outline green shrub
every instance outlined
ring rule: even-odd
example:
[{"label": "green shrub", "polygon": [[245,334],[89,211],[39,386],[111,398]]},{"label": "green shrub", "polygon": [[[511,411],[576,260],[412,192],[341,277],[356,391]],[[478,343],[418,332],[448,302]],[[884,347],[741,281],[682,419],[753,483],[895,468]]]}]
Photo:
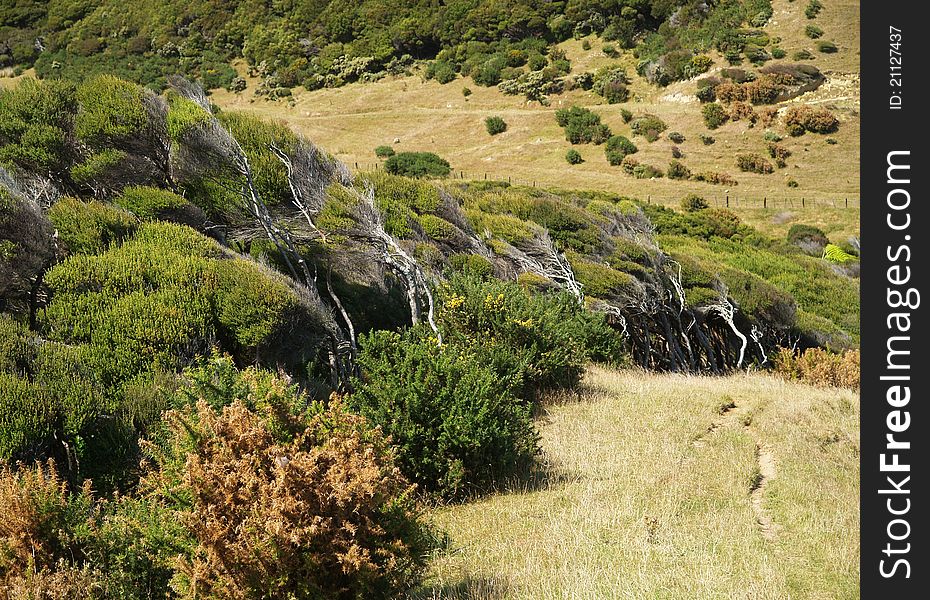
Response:
[{"label": "green shrub", "polygon": [[606,67],[597,71],[593,78],[592,90],[606,99],[609,104],[614,104],[627,101],[629,97],[629,91],[627,87],[629,80],[623,67]]},{"label": "green shrub", "polygon": [[574,165],[584,162],[582,155],[578,151],[574,149],[569,149],[566,153],[565,158],[568,163]]},{"label": "green shrub", "polygon": [[605,146],[605,150],[608,162],[614,166],[620,165],[625,157],[638,151],[637,147],[627,138],[619,135],[609,137]]},{"label": "green shrub", "polygon": [[685,143],[685,136],[678,132],[670,132],[667,136],[670,141],[677,144]]},{"label": "green shrub", "polygon": [[559,109],[556,113],[557,123],[564,129],[567,141],[573,144],[593,143],[598,144],[604,143],[610,138],[611,134],[609,127],[601,122],[600,116],[590,110],[573,105],[570,109]]},{"label": "green shrub", "polygon": [[451,167],[448,162],[432,152],[402,152],[389,157],[385,162],[385,171],[391,174],[409,177],[445,177],[450,173]]},{"label": "green shrub", "polygon": [[114,199],[114,204],[134,214],[141,219],[150,220],[160,219],[169,220],[183,212],[192,208],[190,204],[182,197],[169,191],[155,188],[140,186],[131,186],[123,189],[121,195]]},{"label": "green shrub", "polygon": [[779,47],[773,47],[771,50],[771,54],[774,59],[782,59],[787,56],[787,52],[783,49]]},{"label": "green shrub", "polygon": [[700,210],[707,209],[709,205],[707,203],[703,198],[694,194],[688,194],[681,202],[681,208],[687,212],[695,212]]},{"label": "green shrub", "polygon": [[508,128],[506,123],[500,116],[490,116],[485,119],[485,126],[489,135],[496,135],[504,132]]},{"label": "green shrub", "polygon": [[817,26],[812,24],[808,24],[805,28],[805,35],[812,39],[816,39],[822,37],[824,31]]},{"label": "green shrub", "polygon": [[691,178],[691,172],[689,168],[682,163],[676,160],[672,160],[669,164],[666,175],[669,179],[676,180],[685,180]]},{"label": "green shrub", "polygon": [[359,361],[365,378],[355,383],[356,391],[347,399],[351,406],[390,436],[399,451],[398,461],[404,474],[424,489],[446,498],[454,498],[485,489],[529,465],[536,451],[536,437],[528,404],[520,402],[513,394],[514,382],[503,379],[474,350],[448,344],[438,349],[434,340],[416,337],[412,332],[405,335],[380,330],[362,337]]},{"label": "green shrub", "polygon": [[133,233],[137,226],[137,221],[132,215],[124,211],[96,201],[84,202],[67,196],[55,203],[49,211],[48,217],[58,231],[59,237],[69,252],[76,254],[96,254],[104,251],[113,243],[118,243]]},{"label": "green shrub", "polygon": [[817,50],[822,53],[828,54],[838,52],[838,48],[835,43],[828,41],[821,40],[816,43]]},{"label": "green shrub", "polygon": [[425,74],[427,79],[435,79],[438,83],[443,84],[449,83],[455,79],[457,75],[454,65],[446,61],[436,60],[430,63],[427,68]]},{"label": "green shrub", "polygon": [[807,50],[801,49],[803,50],[796,51],[792,56],[793,60],[799,61],[802,60],[809,60],[813,58],[813,55]]},{"label": "green shrub", "polygon": [[376,147],[374,151],[376,156],[379,158],[388,158],[394,156],[396,153],[392,146],[386,145],[383,145]]},{"label": "green shrub", "polygon": [[660,133],[666,130],[667,126],[664,121],[653,115],[648,114],[635,118],[630,122],[630,126],[633,133],[645,137],[648,141],[652,142],[658,139]]},{"label": "green shrub", "polygon": [[633,113],[627,109],[621,108],[620,113],[622,119],[624,123],[629,123],[633,117]]},{"label": "green shrub", "polygon": [[787,234],[786,238],[789,243],[799,247],[806,253],[813,256],[820,256],[824,248],[829,244],[829,240],[824,232],[817,227],[804,224],[797,223],[792,225]]},{"label": "green shrub", "polygon": [[728,120],[728,115],[726,110],[719,104],[715,102],[703,105],[702,110],[702,115],[706,126],[712,130],[718,128]]},{"label": "green shrub", "polygon": [[494,265],[486,258],[476,254],[471,254],[455,253],[450,255],[448,260],[450,269],[468,276],[477,277],[483,279],[492,276],[494,272]]},{"label": "green shrub", "polygon": [[795,188],[799,187],[799,183],[795,180],[793,178],[787,180],[786,185],[790,188]]},{"label": "green shrub", "polygon": [[823,4],[818,0],[810,0],[805,10],[805,16],[809,19],[813,19],[817,17],[820,12],[823,8]]},{"label": "green shrub", "polygon": [[701,140],[704,145],[711,145],[715,143],[715,137],[704,134],[700,134],[700,136],[699,136]]}]

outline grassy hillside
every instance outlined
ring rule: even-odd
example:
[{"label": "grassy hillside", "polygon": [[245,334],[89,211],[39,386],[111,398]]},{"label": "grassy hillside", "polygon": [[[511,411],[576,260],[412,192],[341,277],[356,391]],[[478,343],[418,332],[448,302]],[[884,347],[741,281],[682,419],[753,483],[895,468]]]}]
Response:
[{"label": "grassy hillside", "polygon": [[840,598],[858,595],[858,449],[859,397],[854,393],[801,386],[762,375],[743,375],[720,379],[654,375],[636,371],[616,372],[598,368],[588,372],[581,393],[560,395],[546,402],[537,421],[542,438],[544,470],[533,480],[515,484],[511,490],[466,505],[437,509],[432,518],[451,538],[447,549],[432,562],[430,584],[417,598],[480,599],[525,598]]},{"label": "grassy hillside", "polygon": [[[777,209],[800,208],[800,198],[819,200],[819,206],[844,206],[846,198],[857,209],[859,197],[858,2],[827,2],[814,20],[805,18],[805,2],[774,1],[773,16],[762,29],[787,55],[768,64],[791,63],[794,52],[809,50],[813,58],[801,62],[819,67],[828,79],[819,89],[784,103],[777,108],[806,104],[830,108],[841,122],[838,131],[828,136],[810,134],[795,138],[786,136],[781,145],[791,152],[787,167],[768,175],[739,172],[734,155],[747,152],[765,154],[764,125],[749,126],[747,121],[731,122],[712,132],[703,123],[693,81],[676,82],[666,87],[654,86],[636,74],[637,59],[628,50],[616,59],[603,54],[604,45],[616,45],[593,36],[558,43],[571,63],[570,77],[611,65],[624,66],[630,79],[631,101],[611,106],[593,92],[577,89],[550,96],[550,107],[476,84],[467,76],[443,85],[416,74],[310,92],[297,89],[287,102],[266,100],[254,95],[259,80],[251,79],[245,93],[216,90],[212,98],[218,105],[278,118],[331,149],[346,164],[369,168],[377,162],[372,149],[392,142],[397,150],[430,150],[444,157],[467,179],[514,179],[526,184],[605,190],[664,203],[675,203],[689,191],[722,203],[728,194],[734,209],[739,201],[760,207],[764,196]],[[733,187],[690,181],[635,179],[607,163],[602,146],[576,146],[586,162],[571,167],[564,160],[566,150],[570,147],[554,118],[555,110],[573,105],[588,107],[598,113],[615,134],[630,136],[639,148],[636,159],[664,170],[672,158],[671,146],[679,146],[691,171],[718,171],[734,177],[740,185]],[[675,145],[664,135],[653,144],[633,135],[621,118],[620,108],[657,115],[687,140]],[[483,119],[498,114],[509,124],[506,132],[492,137],[484,130]],[[720,53],[711,52],[714,63],[707,77],[729,66]],[[832,40],[840,50],[832,55],[818,52],[816,42]],[[813,23],[825,32],[818,41],[806,36],[803,29]],[[700,142],[699,135],[712,135],[717,141],[708,147]],[[847,221],[858,221],[858,213],[853,211]],[[788,187],[788,180],[797,181],[797,187]],[[745,61],[741,68],[753,70]]]}]

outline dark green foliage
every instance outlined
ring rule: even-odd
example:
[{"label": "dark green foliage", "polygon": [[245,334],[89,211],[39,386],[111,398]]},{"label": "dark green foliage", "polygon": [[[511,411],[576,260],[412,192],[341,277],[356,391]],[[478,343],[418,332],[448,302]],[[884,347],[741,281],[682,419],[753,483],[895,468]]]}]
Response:
[{"label": "dark green foliage", "polygon": [[777,59],[781,59],[787,57],[787,52],[783,49],[779,47],[772,47],[771,52],[772,58]]},{"label": "dark green foliage", "polygon": [[570,149],[566,152],[565,159],[569,164],[574,165],[584,162],[582,155],[575,149]]},{"label": "dark green foliage", "polygon": [[668,139],[674,143],[679,144],[685,142],[685,136],[678,132],[671,132],[667,135]]},{"label": "dark green foliage", "polygon": [[616,135],[609,138],[605,146],[605,150],[608,162],[614,166],[620,165],[625,157],[638,151],[637,147],[627,138],[623,136]]},{"label": "dark green foliage", "polygon": [[395,155],[396,153],[392,146],[383,145],[375,148],[375,155],[379,158],[388,158]]},{"label": "dark green foliage", "polygon": [[822,53],[829,54],[838,52],[838,47],[833,42],[821,40],[816,43],[817,50]]},{"label": "dark green foliage", "polygon": [[706,104],[702,108],[702,115],[706,126],[712,130],[718,128],[728,120],[728,115],[726,110],[719,104],[715,102]]},{"label": "dark green foliage", "polygon": [[437,60],[430,63],[425,72],[427,79],[435,79],[438,83],[443,84],[449,83],[455,79],[457,75],[454,65],[446,61],[441,60]]},{"label": "dark green foliage", "polygon": [[409,177],[445,177],[450,173],[451,168],[449,163],[434,153],[428,152],[402,152],[389,157],[385,162],[385,170],[391,174]]},{"label": "dark green foliage", "polygon": [[587,109],[576,106],[566,109],[559,109],[556,113],[556,119],[558,123],[565,131],[566,139],[573,144],[593,143],[598,144],[604,143],[611,135],[609,127],[602,123],[599,115]]},{"label": "dark green foliage", "polygon": [[624,123],[629,123],[633,117],[633,113],[627,109],[621,107],[620,114],[622,119]]},{"label": "dark green foliage", "polygon": [[809,60],[813,58],[813,55],[807,50],[801,50],[795,52],[792,56],[793,60]]},{"label": "dark green foliage", "polygon": [[706,145],[711,145],[715,143],[715,137],[704,134],[700,134],[700,138],[703,144]]},{"label": "dark green foliage", "polygon": [[483,278],[490,277],[494,272],[494,268],[491,262],[486,258],[480,255],[455,253],[449,256],[449,266],[453,271],[462,273],[468,276]]},{"label": "dark green foliage", "polygon": [[485,119],[485,126],[488,134],[494,136],[507,130],[507,123],[499,116],[490,116]]},{"label": "dark green foliage", "polygon": [[204,223],[205,217],[201,211],[182,197],[170,191],[150,187],[132,186],[123,189],[121,195],[114,199],[114,204],[131,212],[143,220],[166,220],[198,227]]},{"label": "dark green foliage", "polygon": [[629,92],[627,88],[629,81],[626,75],[625,69],[621,67],[605,67],[597,72],[593,78],[592,90],[606,99],[609,104],[621,103],[627,101],[629,97]]},{"label": "dark green foliage", "polygon": [[449,345],[437,349],[436,341],[414,335],[380,331],[362,337],[359,361],[366,378],[356,383],[357,391],[349,399],[350,405],[390,436],[399,449],[399,461],[403,472],[425,490],[450,499],[480,491],[528,466],[536,451],[536,436],[530,417],[530,406],[519,401],[512,392],[518,383],[504,379],[473,351]]}]

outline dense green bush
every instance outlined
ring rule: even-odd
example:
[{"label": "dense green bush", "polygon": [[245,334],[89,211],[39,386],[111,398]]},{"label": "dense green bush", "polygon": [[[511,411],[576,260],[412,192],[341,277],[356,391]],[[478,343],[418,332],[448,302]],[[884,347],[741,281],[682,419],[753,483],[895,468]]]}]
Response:
[{"label": "dense green bush", "polygon": [[674,132],[667,134],[668,139],[673,143],[680,144],[685,142],[685,136],[678,132]]},{"label": "dense green bush", "polygon": [[536,452],[536,435],[531,421],[530,406],[514,397],[515,382],[502,378],[475,350],[447,344],[438,349],[435,340],[415,335],[380,331],[362,337],[359,361],[365,377],[356,383],[356,392],[349,397],[349,404],[390,436],[399,451],[398,461],[404,474],[427,491],[452,499],[483,490],[528,466]]},{"label": "dense green bush", "polygon": [[621,118],[624,123],[629,123],[633,117],[633,113],[627,109],[621,107],[620,112]]},{"label": "dense green bush", "polygon": [[592,90],[606,99],[609,104],[613,104],[625,102],[629,99],[629,91],[627,87],[629,80],[623,67],[606,67],[599,70],[594,74],[593,79]]},{"label": "dense green bush", "polygon": [[609,127],[601,122],[600,116],[588,109],[575,106],[568,109],[559,109],[556,113],[557,123],[564,129],[567,141],[573,144],[593,143],[598,144],[604,143],[610,138],[611,134]]},{"label": "dense green bush", "polygon": [[448,161],[431,152],[402,152],[389,157],[384,163],[386,171],[391,174],[409,177],[445,177],[450,173],[451,167]]},{"label": "dense green bush", "polygon": [[492,116],[486,118],[484,122],[488,134],[493,136],[504,132],[508,128],[506,123],[500,116]]},{"label": "dense green bush", "polygon": [[702,114],[705,125],[711,130],[719,128],[722,125],[727,121],[729,117],[726,110],[719,104],[715,102],[706,104],[702,108]]},{"label": "dense green bush", "polygon": [[609,138],[605,146],[605,150],[608,162],[614,166],[620,165],[625,157],[638,151],[637,147],[625,136],[615,135]]},{"label": "dense green bush", "polygon": [[813,19],[817,17],[823,8],[823,4],[818,0],[810,0],[808,4],[805,9],[805,16],[809,19]]},{"label": "dense green bush", "polygon": [[799,61],[802,60],[809,60],[813,58],[813,56],[807,49],[803,49],[795,52],[792,56],[793,60]]},{"label": "dense green bush", "polygon": [[565,158],[568,163],[574,165],[584,162],[582,155],[578,151],[574,149],[569,149],[566,153]]},{"label": "dense green bush", "polygon": [[828,41],[821,40],[816,43],[817,50],[822,53],[829,54],[838,52],[838,48],[835,43]]},{"label": "dense green bush", "polygon": [[113,243],[118,243],[133,233],[137,226],[137,220],[127,212],[96,201],[83,202],[74,198],[67,197],[58,201],[48,212],[49,219],[58,231],[60,239],[70,253],[93,254],[103,252]]},{"label": "dense green bush", "polygon": [[386,145],[383,145],[376,147],[374,151],[376,156],[379,158],[388,158],[395,155],[396,153],[392,146]]}]

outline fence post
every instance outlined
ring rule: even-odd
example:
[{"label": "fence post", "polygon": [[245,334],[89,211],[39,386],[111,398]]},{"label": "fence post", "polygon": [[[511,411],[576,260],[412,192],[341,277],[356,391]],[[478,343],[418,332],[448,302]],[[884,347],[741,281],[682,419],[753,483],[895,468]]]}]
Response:
[{"label": "fence post", "polygon": [[845,198],[845,208],[848,208],[848,198]]},{"label": "fence post", "polygon": [[767,208],[767,197],[764,197],[763,200],[763,207],[764,209]]},{"label": "fence post", "polygon": [[484,180],[487,180],[487,173],[484,173]]},{"label": "fence post", "polygon": [[802,207],[802,208],[805,207],[805,199],[806,198],[802,197],[802,203],[801,201]]},{"label": "fence post", "polygon": [[651,204],[651,195],[647,195],[647,204]]},{"label": "fence post", "polygon": [[725,205],[728,209],[729,207],[729,197],[727,194],[726,199],[726,203]]}]

